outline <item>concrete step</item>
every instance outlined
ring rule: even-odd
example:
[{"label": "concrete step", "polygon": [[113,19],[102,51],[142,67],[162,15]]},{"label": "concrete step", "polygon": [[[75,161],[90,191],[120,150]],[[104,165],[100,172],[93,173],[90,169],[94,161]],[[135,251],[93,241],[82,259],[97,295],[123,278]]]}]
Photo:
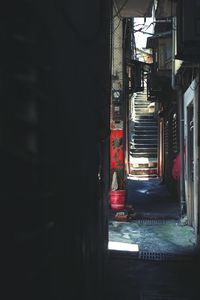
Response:
[{"label": "concrete step", "polygon": [[137,113],[138,112],[142,112],[147,113],[152,112],[152,108],[145,107],[139,108],[140,107],[135,107],[135,112]]},{"label": "concrete step", "polygon": [[151,141],[144,143],[143,142],[139,143],[132,143],[131,145],[131,149],[148,148],[148,149],[151,148],[157,148],[158,146],[156,143],[154,144],[151,143]]},{"label": "concrete step", "polygon": [[145,128],[149,129],[150,128],[154,129],[154,127],[156,132],[158,131],[158,127],[157,123],[153,122],[143,121],[145,122],[135,122],[133,128],[132,132],[134,129],[142,128],[140,129],[145,129]]},{"label": "concrete step", "polygon": [[133,155],[137,154],[141,156],[146,155],[150,157],[154,154],[158,155],[157,154],[157,148],[152,148],[154,149],[150,148],[149,149],[147,148],[140,148],[138,149],[130,149],[131,154]]},{"label": "concrete step", "polygon": [[145,147],[149,147],[147,148],[151,147],[155,148],[158,147],[158,144],[154,142],[150,141],[144,143],[143,141],[139,142],[131,142],[130,145],[130,149],[134,149],[138,147],[138,148]]},{"label": "concrete step", "polygon": [[130,142],[130,145],[135,147],[139,146],[137,147],[141,147],[142,145],[150,147],[157,147],[158,145],[157,139],[155,137],[152,139],[139,139],[136,137],[137,138],[133,138]]},{"label": "concrete step", "polygon": [[144,122],[139,121],[141,122],[135,122],[134,124],[134,128],[136,126],[140,126],[144,127],[146,124],[146,127],[153,127],[158,128],[158,126],[156,122],[142,121]]},{"label": "concrete step", "polygon": [[156,133],[158,129],[158,128],[157,124],[152,123],[146,126],[145,123],[135,123],[134,126],[134,131],[136,128],[136,130],[138,129],[145,130],[143,129],[148,130],[155,130]]},{"label": "concrete step", "polygon": [[147,118],[143,119],[138,119],[134,121],[133,122],[131,125],[132,127],[135,123],[136,125],[140,124],[144,124],[146,122],[150,124],[150,125],[154,125],[158,126],[157,120],[156,120],[152,118]]},{"label": "concrete step", "polygon": [[133,134],[130,139],[130,142],[138,140],[149,140],[149,139],[157,141],[158,140],[157,138],[157,134],[150,134],[152,135],[148,134],[143,135],[139,134]]},{"label": "concrete step", "polygon": [[153,143],[157,144],[158,138],[157,140],[157,135],[153,136],[155,137],[150,137],[146,136],[148,137],[140,136],[132,137],[130,143],[139,143],[143,142],[145,143],[151,141]]},{"label": "concrete step", "polygon": [[141,138],[139,137],[143,138],[142,137],[149,139],[152,138],[156,139],[157,137],[158,136],[156,131],[152,130],[135,130],[135,132],[131,139],[136,138]]},{"label": "concrete step", "polygon": [[143,141],[144,143],[148,142],[147,143],[151,141],[152,143],[157,144],[158,142],[157,135],[151,135],[151,137],[147,136],[140,135],[136,136],[132,136],[130,140],[130,143],[140,143],[140,145]]},{"label": "concrete step", "polygon": [[134,123],[138,123],[142,122],[140,123],[147,122],[154,123],[158,125],[158,120],[151,114],[147,114],[149,115],[140,113],[137,112],[134,117],[133,121]]},{"label": "concrete step", "polygon": [[133,101],[134,106],[136,104],[142,103],[141,104],[151,105],[150,104],[145,97],[143,97],[137,98],[139,97],[135,98],[134,103]]},{"label": "concrete step", "polygon": [[131,174],[136,175],[157,175],[158,172],[157,168],[136,168],[138,169],[134,168],[130,168]]},{"label": "concrete step", "polygon": [[135,104],[134,108],[137,109],[138,108],[142,109],[145,108],[149,108],[147,104],[145,102],[144,104],[138,103],[139,104]]},{"label": "concrete step", "polygon": [[143,153],[139,152],[141,153],[135,153],[130,150],[130,155],[134,158],[139,158],[137,159],[143,158],[145,158],[150,159],[148,158],[154,159],[152,158],[157,159],[157,152],[153,153],[141,152]]},{"label": "concrete step", "polygon": [[143,163],[135,163],[137,162],[133,163],[130,163],[130,168],[134,169],[137,168],[157,168],[158,162],[157,164],[157,159],[155,162]]},{"label": "concrete step", "polygon": [[137,105],[144,105],[149,106],[149,103],[145,100],[147,99],[136,99],[134,102],[134,107]]},{"label": "concrete step", "polygon": [[136,104],[144,104],[149,105],[150,104],[147,100],[146,98],[137,98],[135,99],[133,104],[135,105]]},{"label": "concrete step", "polygon": [[139,117],[137,118],[149,116],[150,117],[154,117],[154,112],[147,112],[139,111],[135,111],[135,117]]},{"label": "concrete step", "polygon": [[143,179],[148,178],[156,178],[159,176],[156,174],[146,174],[138,175],[132,174],[131,170],[130,169],[130,174],[129,174],[134,180],[134,178],[137,179],[142,179],[145,178]]},{"label": "concrete step", "polygon": [[144,100],[148,102],[147,97],[147,95],[145,94],[138,94],[135,98],[135,100],[142,99],[146,99]]},{"label": "concrete step", "polygon": [[147,157],[149,158],[142,157],[138,158],[130,156],[129,160],[130,162],[130,164],[138,166],[154,166],[155,163],[156,165],[158,161],[157,158]]},{"label": "concrete step", "polygon": [[131,169],[135,171],[140,171],[138,170],[143,171],[149,171],[149,170],[153,171],[157,171],[157,167],[131,167]]},{"label": "concrete step", "polygon": [[136,121],[139,120],[156,120],[157,122],[157,118],[155,118],[155,115],[150,113],[148,114],[147,114],[135,116],[134,120]]}]

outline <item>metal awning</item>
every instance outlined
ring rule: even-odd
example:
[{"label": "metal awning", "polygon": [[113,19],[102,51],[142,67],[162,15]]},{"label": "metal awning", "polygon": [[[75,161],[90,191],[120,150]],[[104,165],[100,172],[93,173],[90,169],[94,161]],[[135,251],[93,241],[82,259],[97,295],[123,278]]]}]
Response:
[{"label": "metal awning", "polygon": [[120,11],[120,15],[123,17],[151,17],[152,15],[152,10],[153,0],[115,0],[115,2],[119,11]]},{"label": "metal awning", "polygon": [[176,13],[176,3],[172,2],[174,1],[164,0],[160,0],[162,1],[158,1],[158,5],[156,15],[157,18],[168,18],[174,16]]}]

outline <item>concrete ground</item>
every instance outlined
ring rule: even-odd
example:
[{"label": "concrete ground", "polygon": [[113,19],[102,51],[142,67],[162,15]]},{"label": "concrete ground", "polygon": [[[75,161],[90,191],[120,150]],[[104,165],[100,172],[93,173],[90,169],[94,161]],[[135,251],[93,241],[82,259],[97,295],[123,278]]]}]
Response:
[{"label": "concrete ground", "polygon": [[132,254],[114,252],[110,251],[107,265],[107,269],[105,281],[106,290],[104,299],[109,300],[168,300],[200,300],[199,269],[199,258],[194,256],[189,259],[169,260],[164,260],[158,261],[152,260],[136,259]]},{"label": "concrete ground", "polygon": [[187,225],[183,225],[179,222],[175,222],[171,221],[164,224],[160,223],[142,222],[135,221],[125,222],[121,222],[111,221],[109,224],[109,240],[112,241],[126,243],[137,244],[139,248],[139,251],[145,252],[162,253],[180,254],[189,253],[195,250],[196,245],[195,234],[193,228]]},{"label": "concrete ground", "polygon": [[109,230],[109,241],[137,244],[139,247],[139,252],[135,252],[108,250],[108,260],[106,265],[105,286],[105,300],[112,300],[200,300],[200,286],[199,281],[200,271],[200,260],[196,245],[194,231],[191,227],[187,225],[187,220],[180,218],[180,210],[178,202],[167,190],[165,185],[160,184],[159,180],[154,180],[145,182],[128,180],[128,191],[127,204],[132,204],[134,208],[135,217],[129,221],[125,222],[115,221],[115,216],[116,212],[110,211]]},{"label": "concrete ground", "polygon": [[[158,179],[152,179],[148,181],[134,180],[129,179],[128,182],[127,198],[126,203],[128,205],[132,205],[134,214],[132,218],[124,222],[120,221],[116,221],[115,216],[118,211],[111,210],[109,224],[109,241],[116,242],[135,244],[139,245],[139,251],[176,254],[190,253],[196,250],[196,241],[194,229],[190,226],[187,225],[187,219],[180,219],[180,208],[179,201],[172,196],[164,184],[163,186]],[[125,210],[120,212],[127,212]]]}]

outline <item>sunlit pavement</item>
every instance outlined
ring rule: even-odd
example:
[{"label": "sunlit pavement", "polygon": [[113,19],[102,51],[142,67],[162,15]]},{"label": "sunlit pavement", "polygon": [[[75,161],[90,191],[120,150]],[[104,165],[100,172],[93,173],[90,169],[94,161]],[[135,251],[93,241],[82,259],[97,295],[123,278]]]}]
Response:
[{"label": "sunlit pavement", "polygon": [[179,203],[169,192],[165,185],[160,184],[160,181],[156,179],[145,181],[133,180],[129,179],[127,186],[127,195],[126,205],[132,205],[134,213],[134,217],[124,222],[120,221],[116,221],[115,216],[118,211],[110,210],[109,229],[109,241],[112,242],[125,243],[134,245],[138,245],[139,251],[142,251],[156,253],[190,253],[196,250],[196,241],[194,229],[190,226],[187,225],[187,219],[180,218],[180,207]]},{"label": "sunlit pavement", "polygon": [[116,242],[134,244],[138,245],[140,251],[146,251],[159,253],[179,253],[179,254],[192,252],[195,248],[196,242],[195,237],[195,233],[193,228],[184,224],[180,222],[170,221],[163,224],[163,222],[157,222],[149,220],[150,221],[133,221],[127,222],[109,221],[109,241]]}]

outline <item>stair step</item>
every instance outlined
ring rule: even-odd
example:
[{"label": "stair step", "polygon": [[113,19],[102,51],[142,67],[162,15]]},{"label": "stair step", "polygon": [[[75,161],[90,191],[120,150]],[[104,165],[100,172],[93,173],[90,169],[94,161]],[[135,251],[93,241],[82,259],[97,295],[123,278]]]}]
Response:
[{"label": "stair step", "polygon": [[139,107],[137,106],[145,107],[149,107],[149,104],[143,101],[139,102],[135,102],[134,104],[134,107]]},{"label": "stair step", "polygon": [[150,139],[146,140],[142,139],[138,140],[140,139],[135,139],[135,140],[130,142],[131,145],[136,145],[134,146],[141,145],[150,145],[148,144],[152,145],[156,145],[156,146],[158,145],[157,140],[152,140]]},{"label": "stair step", "polygon": [[131,174],[138,175],[157,175],[157,167],[155,170],[149,169],[146,170],[142,169],[136,169],[138,170],[134,169],[130,169],[131,173]]},{"label": "stair step", "polygon": [[132,154],[133,155],[137,154],[141,156],[146,155],[150,157],[151,155],[156,154],[157,156],[157,149],[149,149],[145,148],[141,148],[139,149],[130,149],[130,150]]},{"label": "stair step", "polygon": [[138,147],[138,148],[141,147],[147,147],[145,146],[150,147],[158,147],[158,144],[156,143],[152,143],[151,141],[144,143],[143,140],[140,144],[140,142],[131,142],[130,144],[130,148],[134,149]]},{"label": "stair step", "polygon": [[131,152],[130,155],[135,158],[149,158],[153,159],[153,158],[157,159],[157,153],[150,153],[152,154],[146,153],[133,153],[130,151]]},{"label": "stair step", "polygon": [[139,94],[141,95],[137,95],[135,98],[135,100],[141,99],[145,99],[145,101],[149,101],[147,99],[147,95],[145,94]]},{"label": "stair step", "polygon": [[152,122],[148,122],[144,121],[146,122],[140,122],[134,123],[133,129],[136,128],[136,129],[139,128],[143,128],[141,129],[148,128],[146,129],[151,128],[155,128],[157,132],[158,127],[157,124],[158,123]]},{"label": "stair step", "polygon": [[135,111],[135,117],[137,115],[141,117],[141,113],[143,118],[143,116],[148,116],[155,117],[154,111],[153,113],[152,111],[146,112],[136,111],[138,110]]},{"label": "stair step", "polygon": [[152,140],[156,140],[157,142],[157,134],[152,135],[154,134],[148,135],[150,134],[140,135],[134,135],[136,134],[132,135],[131,139],[130,140],[130,141],[135,140],[133,141],[138,140],[142,140],[140,141],[144,140],[148,140],[150,139]]},{"label": "stair step", "polygon": [[155,118],[154,114],[149,114],[147,115],[143,114],[145,115],[135,117],[134,119],[137,120],[141,120],[145,119],[146,120],[150,120],[148,119],[152,120],[155,119],[153,120],[158,120],[156,119]]},{"label": "stair step", "polygon": [[152,124],[148,126],[146,126],[142,124],[137,124],[137,123],[134,125],[134,129],[137,130],[139,129],[144,130],[155,130],[156,133],[158,129],[158,126],[153,124]]},{"label": "stair step", "polygon": [[146,116],[150,116],[151,118],[154,117],[154,112],[145,113],[141,111],[136,111],[135,113],[135,117],[139,117],[138,118]]},{"label": "stair step", "polygon": [[142,171],[147,171],[152,170],[153,171],[157,171],[157,168],[156,167],[152,168],[154,167],[148,167],[150,168],[146,167],[147,168],[142,167],[144,168],[140,167],[137,168],[135,167],[130,168],[135,171],[141,170]]},{"label": "stair step", "polygon": [[151,118],[147,119],[135,119],[131,125],[134,126],[132,125],[137,125],[142,124],[149,123],[149,125],[156,125],[158,128],[158,125],[157,120],[153,119],[154,118],[150,119]]},{"label": "stair step", "polygon": [[153,142],[157,144],[157,136],[153,137],[150,138],[150,136],[149,138],[147,134],[147,137],[142,136],[132,137],[131,142],[135,143],[140,142],[149,142],[149,141]]},{"label": "stair step", "polygon": [[[149,108],[149,107],[142,107],[140,108],[140,107],[135,107],[135,112],[142,111],[142,112],[150,112],[152,110],[152,108]],[[153,109],[154,109],[154,108]]]},{"label": "stair step", "polygon": [[130,163],[130,167],[133,169],[136,168],[157,168],[157,164],[158,166],[157,162],[152,162],[150,163]]},{"label": "stair step", "polygon": [[145,121],[141,122],[142,121],[138,122],[135,122],[134,126],[141,126],[145,127],[143,126],[150,127],[148,126],[152,127],[150,126],[154,127],[157,127],[157,122],[151,122]]},{"label": "stair step", "polygon": [[158,123],[158,119],[154,117],[154,115],[149,114],[149,117],[147,118],[146,114],[139,114],[138,116],[138,112],[137,114],[135,114],[133,121],[136,122],[146,122],[144,121],[149,122],[153,122]]},{"label": "stair step", "polygon": [[137,178],[135,179],[142,178],[140,179],[145,178],[156,178],[159,176],[156,174],[148,174],[136,175],[131,173],[131,170],[130,172],[130,176],[133,178]]},{"label": "stair step", "polygon": [[142,144],[139,143],[135,144],[137,143],[132,143],[132,145],[130,145],[130,149],[134,150],[139,149],[147,148],[148,149],[152,148],[153,149],[157,148],[158,146],[157,144],[147,143],[143,144],[145,143],[140,143]]},{"label": "stair step", "polygon": [[137,151],[145,151],[145,149],[148,153],[150,149],[151,150],[153,151],[153,152],[157,150],[157,144],[155,147],[149,146],[151,147],[147,147],[147,145],[143,145],[142,147],[133,148],[132,150]]},{"label": "stair step", "polygon": [[157,134],[156,130],[141,130],[137,129],[136,131],[135,129],[134,137],[143,137],[141,136],[145,137],[145,136],[149,138],[157,136]]}]

